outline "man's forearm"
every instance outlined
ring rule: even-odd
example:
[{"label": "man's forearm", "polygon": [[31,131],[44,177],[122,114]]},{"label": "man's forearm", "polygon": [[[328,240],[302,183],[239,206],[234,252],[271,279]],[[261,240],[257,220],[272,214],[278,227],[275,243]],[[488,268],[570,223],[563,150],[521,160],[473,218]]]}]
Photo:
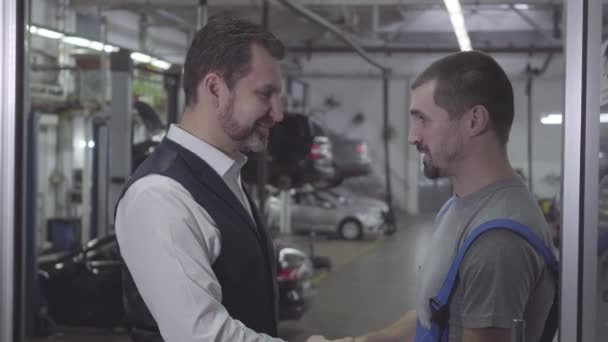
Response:
[{"label": "man's forearm", "polygon": [[379,331],[370,333],[355,339],[356,342],[413,342],[415,337],[417,316],[415,309],[407,313],[403,316],[399,320],[388,327]]}]

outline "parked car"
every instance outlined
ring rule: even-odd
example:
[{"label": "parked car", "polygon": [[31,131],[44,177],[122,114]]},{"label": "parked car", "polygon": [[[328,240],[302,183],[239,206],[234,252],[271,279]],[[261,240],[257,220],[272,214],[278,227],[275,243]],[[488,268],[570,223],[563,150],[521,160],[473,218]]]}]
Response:
[{"label": "parked car", "polygon": [[[115,233],[105,237],[92,240],[81,249],[39,257],[39,283],[43,307],[52,323],[45,326],[72,326],[91,327],[108,329],[122,327],[125,313],[123,308],[120,257]],[[310,300],[314,295],[312,284],[313,265],[302,251],[277,245],[277,280],[279,284],[279,314],[282,319],[299,319],[306,310]]]},{"label": "parked car", "polygon": [[[384,216],[382,208],[375,207],[364,204],[344,202],[323,196],[315,191],[293,191],[291,198],[291,228],[294,233],[309,233],[313,228],[316,233],[327,234],[336,234],[346,240],[354,240],[366,237],[376,237],[384,233]],[[281,200],[275,195],[269,198],[267,223],[276,229],[280,221]]]},{"label": "parked car", "polygon": [[66,252],[40,256],[38,265],[39,271],[39,285],[44,309],[56,325],[81,326],[105,328],[119,327],[123,323],[124,311],[122,300],[121,275],[121,268],[115,236],[109,235],[102,238],[92,240],[82,248]]},{"label": "parked car", "polygon": [[279,320],[299,320],[307,310],[311,300],[316,294],[312,281],[314,270],[313,265],[309,257],[305,254],[297,249],[276,245],[277,255],[277,278],[279,290]]},{"label": "parked car", "polygon": [[338,202],[351,205],[355,205],[364,207],[366,206],[373,210],[374,208],[381,211],[383,219],[383,230],[386,235],[393,235],[396,231],[396,226],[394,222],[390,217],[390,208],[386,202],[375,198],[352,193],[342,188],[336,188],[317,191],[319,195],[333,202]]}]

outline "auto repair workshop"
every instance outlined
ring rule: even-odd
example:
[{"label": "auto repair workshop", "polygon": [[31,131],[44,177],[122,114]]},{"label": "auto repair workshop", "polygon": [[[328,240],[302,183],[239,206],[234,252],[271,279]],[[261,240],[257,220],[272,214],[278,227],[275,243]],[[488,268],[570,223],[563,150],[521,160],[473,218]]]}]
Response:
[{"label": "auto repair workshop", "polygon": [[0,342],[279,341],[593,342],[608,341],[608,0],[2,0],[0,6],[0,197]]}]

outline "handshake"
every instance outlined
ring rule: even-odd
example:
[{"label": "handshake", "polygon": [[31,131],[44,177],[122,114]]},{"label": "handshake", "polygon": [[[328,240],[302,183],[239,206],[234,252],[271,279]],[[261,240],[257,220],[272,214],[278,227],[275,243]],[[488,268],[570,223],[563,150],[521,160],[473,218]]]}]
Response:
[{"label": "handshake", "polygon": [[314,335],[310,337],[309,337],[306,342],[361,342],[365,341],[361,338],[355,338],[349,337],[338,339],[333,340],[329,340],[322,336]]}]

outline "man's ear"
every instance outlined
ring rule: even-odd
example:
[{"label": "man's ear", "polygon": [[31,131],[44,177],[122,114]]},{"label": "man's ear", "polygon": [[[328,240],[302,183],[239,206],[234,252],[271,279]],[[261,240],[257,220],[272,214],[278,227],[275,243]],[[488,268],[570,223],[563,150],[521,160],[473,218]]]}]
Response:
[{"label": "man's ear", "polygon": [[467,128],[471,137],[478,136],[486,132],[490,127],[490,120],[489,113],[486,107],[482,105],[476,105],[471,108],[466,115],[468,116]]},{"label": "man's ear", "polygon": [[223,78],[218,74],[214,72],[209,72],[203,79],[199,84],[197,91],[198,98],[207,99],[208,103],[213,106],[214,109],[219,109],[224,105],[225,99],[228,94],[227,86]]}]

